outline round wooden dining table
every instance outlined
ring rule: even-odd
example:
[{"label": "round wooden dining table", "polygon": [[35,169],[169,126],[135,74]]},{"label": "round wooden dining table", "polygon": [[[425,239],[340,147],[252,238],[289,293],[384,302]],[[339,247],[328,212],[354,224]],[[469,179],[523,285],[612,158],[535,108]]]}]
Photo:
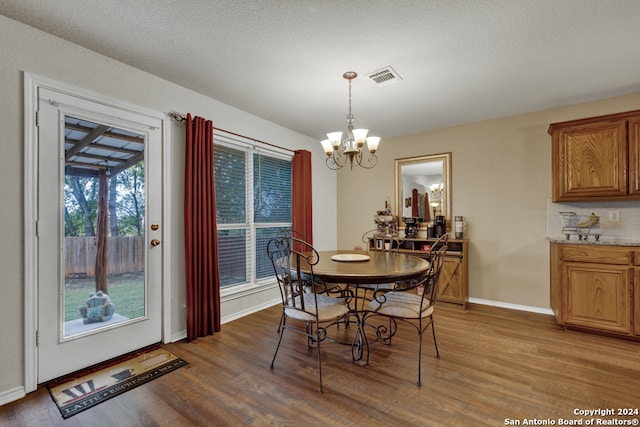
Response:
[{"label": "round wooden dining table", "polygon": [[[368,284],[389,283],[420,278],[427,274],[430,264],[427,260],[416,256],[384,251],[372,251],[368,252],[362,251],[337,250],[332,251],[319,251],[319,262],[313,266],[313,274],[318,280],[331,283],[341,283],[357,285]],[[345,260],[333,260],[342,256]]]}]

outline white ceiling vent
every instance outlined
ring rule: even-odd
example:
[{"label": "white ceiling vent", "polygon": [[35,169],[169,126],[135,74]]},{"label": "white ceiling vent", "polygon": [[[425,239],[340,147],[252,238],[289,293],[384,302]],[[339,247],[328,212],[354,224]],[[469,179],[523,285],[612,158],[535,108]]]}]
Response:
[{"label": "white ceiling vent", "polygon": [[398,83],[402,79],[396,71],[390,66],[383,68],[378,70],[371,73],[366,76],[369,78],[380,87],[386,86],[392,84]]}]

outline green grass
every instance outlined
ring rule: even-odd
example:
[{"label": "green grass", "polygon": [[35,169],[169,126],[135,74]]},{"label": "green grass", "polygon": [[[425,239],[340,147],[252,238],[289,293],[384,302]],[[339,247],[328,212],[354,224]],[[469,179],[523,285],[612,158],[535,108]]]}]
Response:
[{"label": "green grass", "polygon": [[[143,272],[108,276],[108,294],[115,306],[116,313],[131,319],[144,316],[144,303],[145,299],[144,276]],[[65,287],[65,296],[64,300],[65,316],[65,321],[81,318],[79,307],[85,305],[90,293],[95,292],[95,283],[93,277],[78,279],[67,279]]]}]

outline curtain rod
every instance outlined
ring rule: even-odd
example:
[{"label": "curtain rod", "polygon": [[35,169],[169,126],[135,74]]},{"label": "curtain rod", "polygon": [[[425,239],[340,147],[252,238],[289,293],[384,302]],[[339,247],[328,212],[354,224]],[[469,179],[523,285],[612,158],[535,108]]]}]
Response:
[{"label": "curtain rod", "polygon": [[[250,137],[233,132],[229,131],[219,128],[214,127],[214,130],[239,137],[241,137],[255,142],[263,144],[283,150],[295,153],[295,150],[293,150],[283,147],[267,142]],[[166,114],[170,117],[169,118],[177,122],[181,123],[186,122],[186,116],[179,113],[174,112],[170,112]]]}]

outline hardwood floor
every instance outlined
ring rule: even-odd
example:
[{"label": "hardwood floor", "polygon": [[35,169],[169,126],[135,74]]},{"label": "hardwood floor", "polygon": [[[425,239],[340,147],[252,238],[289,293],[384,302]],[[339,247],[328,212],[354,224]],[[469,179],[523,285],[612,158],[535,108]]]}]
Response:
[{"label": "hardwood floor", "polygon": [[401,328],[391,347],[377,343],[372,346],[370,367],[351,363],[350,347],[330,343],[322,344],[324,394],[318,394],[316,350],[307,350],[305,338],[294,333],[286,333],[273,371],[269,367],[278,336],[276,330],[281,308],[274,307],[224,325],[221,333],[191,343],[181,342],[165,345],[169,350],[188,361],[188,365],[64,421],[45,388],[40,388],[23,399],[0,407],[0,424],[14,426],[238,426],[242,425],[309,426],[495,426],[532,424],[534,419],[543,422],[574,419],[629,420],[640,417],[575,415],[574,410],[640,408],[640,343],[564,330],[549,316],[472,304],[466,312],[456,306],[443,303],[436,306],[436,331],[441,357],[437,360],[430,335],[424,335],[422,387],[416,387],[417,364],[417,335],[410,326]]}]

